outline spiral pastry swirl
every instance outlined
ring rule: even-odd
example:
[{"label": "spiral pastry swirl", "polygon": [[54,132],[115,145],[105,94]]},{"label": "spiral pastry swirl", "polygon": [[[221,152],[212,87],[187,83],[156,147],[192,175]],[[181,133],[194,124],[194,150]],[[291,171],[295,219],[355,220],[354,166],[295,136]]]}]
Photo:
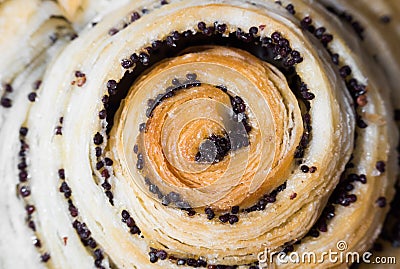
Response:
[{"label": "spiral pastry swirl", "polygon": [[[357,11],[358,4],[325,0],[318,1],[218,0],[123,1],[113,6],[106,1],[30,1],[22,12],[19,0],[0,3],[1,46],[10,52],[1,65],[0,79],[3,83],[0,113],[1,160],[0,171],[3,182],[0,209],[8,221],[3,224],[0,263],[5,268],[129,268],[263,268],[272,265],[278,268],[321,268],[350,266],[354,261],[342,260],[303,261],[299,264],[287,262],[291,253],[313,252],[318,257],[331,250],[361,254],[371,249],[381,231],[387,253],[398,253],[389,245],[398,241],[384,232],[395,227],[396,214],[388,214],[395,193],[397,176],[396,150],[398,134],[393,112],[397,97],[395,71],[400,63],[395,60],[382,64],[391,55],[375,52],[379,48],[393,48],[399,34],[394,30],[399,20],[382,14],[400,7],[393,1],[384,1],[374,9]],[[382,23],[392,25],[393,38],[380,38]],[[361,26],[375,17],[379,18],[370,32]],[[18,25],[15,30],[7,25],[12,22]],[[261,259],[267,249],[268,259]]]}]

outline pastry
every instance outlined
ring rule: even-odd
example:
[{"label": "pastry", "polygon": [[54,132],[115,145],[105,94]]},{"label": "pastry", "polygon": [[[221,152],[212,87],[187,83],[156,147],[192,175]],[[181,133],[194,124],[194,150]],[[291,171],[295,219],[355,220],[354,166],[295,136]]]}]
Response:
[{"label": "pastry", "polygon": [[[127,1],[111,4],[106,1],[16,1],[0,3],[1,47],[7,52],[0,66],[2,86],[0,116],[0,176],[3,180],[0,209],[3,216],[0,264],[5,268],[188,268],[196,267],[215,268],[319,268],[350,266],[355,260],[331,260],[291,262],[291,254],[314,253],[318,257],[329,251],[362,254],[370,250],[383,229],[382,240],[395,241],[383,224],[393,231],[397,214],[388,214],[396,190],[398,130],[394,118],[398,98],[397,79],[399,56],[395,48],[398,40],[398,18],[389,13],[400,8],[398,3],[388,0],[367,8],[357,2],[335,1],[209,0]],[[386,27],[394,35],[383,35]],[[387,253],[398,252],[387,245]]]}]

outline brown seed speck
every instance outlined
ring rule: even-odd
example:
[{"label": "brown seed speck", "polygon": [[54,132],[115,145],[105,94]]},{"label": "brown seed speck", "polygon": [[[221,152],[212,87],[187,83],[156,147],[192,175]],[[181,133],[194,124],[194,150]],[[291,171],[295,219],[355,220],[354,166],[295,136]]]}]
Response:
[{"label": "brown seed speck", "polygon": [[71,200],[71,205],[70,203],[68,210],[69,208],[70,214],[72,217],[77,217],[79,213],[77,208],[72,204],[72,202]]},{"label": "brown seed speck", "polygon": [[308,16],[304,17],[301,21],[301,25],[303,29],[307,29],[311,24],[312,22],[312,18],[311,20],[310,16]]},{"label": "brown seed speck", "polygon": [[207,219],[210,220],[214,218],[215,216],[215,214],[213,210],[209,207],[207,207],[206,209],[205,207],[205,212],[207,216]]},{"label": "brown seed speck", "polygon": [[30,215],[35,211],[35,207],[32,205],[27,205],[26,208],[27,214]]},{"label": "brown seed speck", "polygon": [[102,135],[98,132],[97,132],[94,137],[93,140],[94,144],[98,145],[102,144],[104,140]]},{"label": "brown seed speck", "polygon": [[150,58],[149,54],[143,52],[139,54],[139,61],[145,66],[147,66],[149,64]]},{"label": "brown seed speck", "polygon": [[392,18],[388,15],[384,15],[380,17],[380,21],[384,24],[386,24],[390,23],[391,19]]},{"label": "brown seed speck", "polygon": [[24,127],[21,127],[19,132],[21,136],[26,136],[28,132],[28,128]]},{"label": "brown seed speck", "polygon": [[386,199],[385,197],[379,197],[376,201],[376,203],[379,207],[384,208],[386,205],[387,204]]},{"label": "brown seed speck", "polygon": [[78,77],[76,78],[80,77],[84,77],[86,75],[80,71],[75,71],[75,77]]},{"label": "brown seed speck", "polygon": [[102,177],[106,179],[108,179],[110,176],[109,171],[106,169],[104,169],[101,173]]},{"label": "brown seed speck", "polygon": [[367,179],[365,174],[360,174],[358,179],[360,183],[365,184],[367,183]]},{"label": "brown seed speck", "polygon": [[70,39],[71,41],[77,38],[79,36],[75,33],[71,34],[70,35]]},{"label": "brown seed speck", "polygon": [[121,61],[121,65],[124,69],[128,69],[132,67],[133,67],[134,64],[133,63],[130,59],[122,59]]},{"label": "brown seed speck", "polygon": [[110,183],[106,181],[104,181],[101,185],[106,191],[110,191],[111,189],[112,188]]},{"label": "brown seed speck", "polygon": [[77,82],[76,82],[78,87],[82,87],[86,82],[86,76],[81,77],[77,78]]},{"label": "brown seed speck", "polygon": [[228,213],[220,216],[219,215],[219,220],[224,223],[228,222],[229,220],[230,214]]},{"label": "brown seed speck", "polygon": [[203,22],[199,22],[197,26],[200,31],[202,31],[206,28],[206,24]]},{"label": "brown seed speck", "polygon": [[26,182],[28,178],[28,174],[27,171],[21,171],[19,174],[19,178],[20,182]]},{"label": "brown seed speck", "polygon": [[335,53],[331,55],[331,57],[334,64],[337,65],[339,64],[339,54]]},{"label": "brown seed speck", "polygon": [[20,189],[20,194],[24,197],[26,197],[30,195],[31,193],[30,189],[26,186],[22,186]]},{"label": "brown seed speck", "polygon": [[63,237],[64,246],[66,246],[67,245],[68,237]]},{"label": "brown seed speck", "polygon": [[373,248],[373,250],[378,252],[383,251],[383,245],[380,243],[376,243],[378,242],[374,243]]},{"label": "brown seed speck", "polygon": [[34,231],[36,231],[36,225],[35,224],[32,220],[28,222],[28,227]]},{"label": "brown seed speck", "polygon": [[253,25],[250,29],[249,27],[249,33],[253,35],[256,35],[258,32],[258,28],[254,26]]},{"label": "brown seed speck", "polygon": [[42,81],[40,80],[36,80],[33,85],[33,88],[34,90],[38,90],[41,85]]},{"label": "brown seed speck", "polygon": [[368,127],[368,125],[361,117],[357,119],[357,125],[358,127],[363,129]]},{"label": "brown seed speck", "polygon": [[312,173],[316,172],[317,171],[317,167],[313,166],[312,165],[309,169],[309,172]]},{"label": "brown seed speck", "polygon": [[303,173],[308,173],[309,171],[309,167],[306,165],[302,165],[300,168]]},{"label": "brown seed speck", "polygon": [[11,84],[7,83],[5,84],[4,85],[5,91],[10,93],[13,92],[13,88],[12,88]]},{"label": "brown seed speck", "polygon": [[100,111],[99,114],[99,118],[102,119],[106,119],[107,115],[107,113],[105,109],[104,109]]},{"label": "brown seed speck", "polygon": [[376,164],[376,168],[378,171],[382,173],[385,172],[385,162],[383,161],[378,161]]},{"label": "brown seed speck", "polygon": [[31,92],[30,94],[29,92],[28,99],[29,101],[34,102],[35,102],[37,95],[35,92]]},{"label": "brown seed speck", "polygon": [[287,11],[293,15],[296,13],[293,5],[292,4],[288,4],[286,7]]},{"label": "brown seed speck", "polygon": [[123,220],[126,221],[130,216],[129,212],[125,210],[122,210],[121,215]]},{"label": "brown seed speck", "polygon": [[108,33],[111,37],[112,36],[118,33],[119,31],[119,30],[115,28],[110,28],[112,29],[109,29]]},{"label": "brown seed speck", "polygon": [[40,248],[41,246],[41,242],[38,238],[34,238],[36,239],[33,239],[33,243],[35,247]]},{"label": "brown seed speck", "polygon": [[139,130],[141,133],[145,131],[146,127],[146,123],[141,123],[139,126]]},{"label": "brown seed speck", "polygon": [[230,215],[229,218],[229,222],[232,226],[235,222],[236,224],[239,220],[238,216],[234,215]]},{"label": "brown seed speck", "polygon": [[297,193],[292,193],[290,196],[290,200],[292,200],[296,198],[297,197]]},{"label": "brown seed speck", "polygon": [[238,214],[239,212],[239,208],[240,210],[239,206],[233,206],[231,209],[231,213],[234,214]]},{"label": "brown seed speck", "polygon": [[137,20],[141,17],[139,13],[135,11],[135,13],[134,11],[131,15],[131,22],[133,22]]},{"label": "brown seed speck", "polygon": [[102,161],[100,161],[96,163],[96,169],[99,170],[104,167],[104,162]]},{"label": "brown seed speck", "polygon": [[358,105],[361,106],[365,106],[368,102],[366,95],[361,95],[357,97],[357,101],[356,99]]},{"label": "brown seed speck", "polygon": [[394,112],[394,118],[396,121],[400,121],[400,109],[395,109]]},{"label": "brown seed speck", "polygon": [[47,262],[50,258],[50,254],[46,253],[42,254],[44,255],[41,255],[41,261],[43,262]]},{"label": "brown seed speck", "polygon": [[113,160],[107,157],[104,159],[106,165],[108,166],[112,166],[113,162]]},{"label": "brown seed speck", "polygon": [[61,126],[57,126],[55,129],[55,134],[58,135],[62,135],[62,127]]},{"label": "brown seed speck", "polygon": [[19,170],[22,170],[19,175],[21,176],[21,172],[26,172],[27,175],[27,172],[26,171],[22,171],[27,167],[26,161],[21,161],[17,166]]},{"label": "brown seed speck", "polygon": [[102,153],[102,148],[98,147],[95,148],[95,153],[96,157],[100,157]]},{"label": "brown seed speck", "polygon": [[58,175],[60,179],[65,179],[65,170],[63,169],[59,169],[58,171]]},{"label": "brown seed speck", "polygon": [[117,87],[118,85],[116,81],[114,80],[108,80],[107,84],[107,88],[110,95],[115,95],[117,92]]},{"label": "brown seed speck", "polygon": [[4,97],[2,97],[1,100],[1,106],[2,106],[6,108],[10,108],[12,106],[12,102],[11,99]]}]

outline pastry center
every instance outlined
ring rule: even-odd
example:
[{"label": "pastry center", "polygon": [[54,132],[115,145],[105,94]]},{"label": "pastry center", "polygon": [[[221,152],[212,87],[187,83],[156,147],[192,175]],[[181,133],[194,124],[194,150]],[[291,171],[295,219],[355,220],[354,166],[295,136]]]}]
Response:
[{"label": "pastry center", "polygon": [[[252,203],[265,193],[280,185],[285,178],[286,168],[293,160],[295,147],[300,139],[302,126],[293,126],[293,122],[302,122],[300,111],[291,112],[296,99],[288,86],[284,76],[276,69],[246,52],[231,48],[213,47],[163,61],[143,76],[139,77],[133,85],[121,111],[121,123],[117,130],[123,134],[127,169],[139,176],[133,177],[136,184],[147,194],[161,202],[170,193],[177,193],[186,206],[192,208],[208,206],[222,210],[237,205],[245,206]],[[136,145],[136,152],[132,152],[132,145]],[[277,161],[286,157],[284,164]],[[181,207],[183,203],[176,203],[175,206]]]}]

